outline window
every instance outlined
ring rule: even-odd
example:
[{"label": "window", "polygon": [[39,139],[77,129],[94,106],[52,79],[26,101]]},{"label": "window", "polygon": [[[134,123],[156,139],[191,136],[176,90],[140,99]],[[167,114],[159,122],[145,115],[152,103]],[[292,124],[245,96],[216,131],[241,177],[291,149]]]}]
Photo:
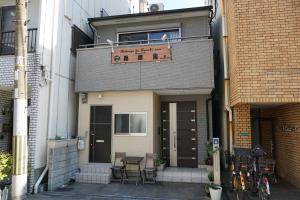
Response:
[{"label": "window", "polygon": [[[120,45],[140,44],[146,44],[157,43],[161,43],[162,41],[161,39],[165,33],[167,35],[169,39],[179,38],[180,36],[180,30],[178,29],[170,29],[168,30],[150,31],[146,32],[128,33],[120,33],[118,36],[118,40],[120,43]],[[177,40],[171,40],[174,41],[178,41],[179,39]]]},{"label": "window", "polygon": [[157,43],[162,42],[161,39],[165,33],[167,35],[169,39],[179,38],[180,37],[179,34],[179,29],[175,29],[173,30],[167,30],[151,32],[149,33],[149,37],[150,43]]},{"label": "window", "polygon": [[144,44],[149,42],[147,42],[148,40],[148,34],[146,33],[131,33],[129,34],[120,34],[119,37],[119,42],[123,44],[120,45],[140,44]]},{"label": "window", "polygon": [[135,112],[133,113],[125,113],[115,114],[115,134],[118,135],[145,135],[147,132],[147,113],[141,112]]}]

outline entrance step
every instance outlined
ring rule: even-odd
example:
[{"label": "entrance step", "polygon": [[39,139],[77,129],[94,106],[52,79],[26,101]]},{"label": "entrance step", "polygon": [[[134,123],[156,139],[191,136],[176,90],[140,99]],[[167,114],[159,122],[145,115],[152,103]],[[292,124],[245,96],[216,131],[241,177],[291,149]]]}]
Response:
[{"label": "entrance step", "polygon": [[77,175],[75,177],[77,183],[88,183],[105,184],[109,184],[111,179],[111,164],[103,163],[89,163],[87,164],[81,164],[80,167],[80,172],[75,174]]},{"label": "entrance step", "polygon": [[157,174],[157,181],[164,182],[174,182],[193,183],[209,183],[208,176],[208,172],[206,168],[207,167],[195,168],[181,168],[171,167],[167,167],[162,171],[158,171]]}]

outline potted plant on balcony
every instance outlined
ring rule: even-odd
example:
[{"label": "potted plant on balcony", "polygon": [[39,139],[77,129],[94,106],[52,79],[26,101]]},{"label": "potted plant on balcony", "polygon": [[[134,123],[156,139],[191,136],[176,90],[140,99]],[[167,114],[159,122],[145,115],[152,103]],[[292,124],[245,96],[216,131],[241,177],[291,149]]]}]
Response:
[{"label": "potted plant on balcony", "polygon": [[158,171],[163,171],[165,169],[166,161],[159,159],[158,158],[155,162],[155,164],[157,168]]}]

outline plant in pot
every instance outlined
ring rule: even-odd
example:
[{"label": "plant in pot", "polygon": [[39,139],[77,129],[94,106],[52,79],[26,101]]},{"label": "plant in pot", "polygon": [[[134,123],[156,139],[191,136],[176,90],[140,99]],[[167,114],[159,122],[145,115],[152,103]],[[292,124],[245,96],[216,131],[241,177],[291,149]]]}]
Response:
[{"label": "plant in pot", "polygon": [[208,178],[210,182],[210,184],[205,186],[207,187],[205,189],[207,196],[208,196],[212,199],[210,200],[221,200],[222,188],[222,187],[213,183],[214,181],[214,176],[213,171],[210,171],[208,174]]},{"label": "plant in pot", "polygon": [[165,169],[166,161],[160,159],[156,159],[158,160],[155,160],[155,164],[157,168],[158,171],[163,171]]},{"label": "plant in pot", "polygon": [[[11,189],[10,188],[11,183],[12,167],[12,158],[11,154],[7,153],[3,151],[0,151],[0,190],[3,190],[3,192],[8,189]],[[1,195],[0,198],[1,200]],[[7,189],[5,189],[6,187]],[[9,193],[9,190],[8,191]]]},{"label": "plant in pot", "polygon": [[[222,187],[221,186],[214,183],[214,175],[213,171],[210,171],[208,174],[208,178],[210,182],[209,187],[209,191],[211,199],[212,200],[221,200],[222,191]],[[212,156],[220,150],[220,148],[214,149],[212,148],[210,152]]]},{"label": "plant in pot", "polygon": [[206,146],[207,158],[205,160],[205,164],[208,165],[212,166],[213,164],[213,151],[214,153],[213,148],[212,142],[208,141],[207,143],[206,141]]}]

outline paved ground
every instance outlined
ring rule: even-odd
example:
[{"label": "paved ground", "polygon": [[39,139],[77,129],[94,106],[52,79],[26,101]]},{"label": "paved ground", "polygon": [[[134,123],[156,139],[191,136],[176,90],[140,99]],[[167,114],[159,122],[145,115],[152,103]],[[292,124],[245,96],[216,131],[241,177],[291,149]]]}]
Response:
[{"label": "paved ground", "polygon": [[127,200],[194,200],[206,200],[210,198],[205,197],[205,193],[204,184],[197,184],[175,183],[169,183],[147,184],[143,185],[127,184],[114,183],[106,185],[98,184],[76,184],[78,183],[68,186],[63,189],[53,192],[46,192],[36,195],[32,195],[27,198],[33,200],[41,199],[46,200],[53,200],[51,199],[60,200],[76,200],[80,199],[85,200]]},{"label": "paved ground", "polygon": [[[300,198],[300,189],[293,186],[280,179],[279,178],[278,183],[270,185],[271,195],[271,200],[299,200]],[[224,190],[223,197],[228,200],[232,200],[233,198],[233,192],[231,192],[231,190],[229,186],[230,184],[228,177],[229,176],[230,176],[227,172],[227,174],[222,173],[223,188]],[[245,200],[258,200],[258,196],[257,195],[250,192],[245,193]]]}]

